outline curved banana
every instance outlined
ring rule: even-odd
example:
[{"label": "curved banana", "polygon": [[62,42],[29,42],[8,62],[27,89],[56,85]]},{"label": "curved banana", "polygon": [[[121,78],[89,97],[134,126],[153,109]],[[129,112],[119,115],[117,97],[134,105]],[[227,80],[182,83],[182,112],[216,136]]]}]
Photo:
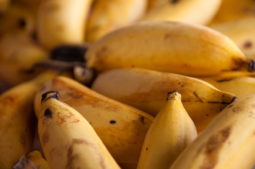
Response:
[{"label": "curved banana", "polygon": [[155,20],[168,21],[175,21],[191,23],[205,25],[209,23],[212,19],[218,10],[220,6],[221,2],[221,0],[180,0],[182,1],[174,0],[164,0],[166,1],[159,6],[154,8],[153,8],[147,12],[141,20],[142,21],[151,21]]},{"label": "curved banana", "polygon": [[40,107],[38,119],[38,128],[40,140],[44,152],[47,160],[51,169],[69,169],[73,168],[96,169],[101,169],[105,168],[114,169],[120,169],[120,168],[106,148],[105,146],[98,136],[95,131],[86,119],[78,112],[70,106],[58,100],[57,92],[50,91],[42,94],[42,106]]},{"label": "curved banana", "polygon": [[78,111],[88,120],[113,156],[118,162],[131,163],[135,163],[138,161],[139,155],[145,135],[151,123],[153,118],[145,113],[129,106],[125,105],[121,103],[108,98],[95,92],[91,90],[79,83],[71,79],[63,77],[56,77],[51,81],[43,86],[41,90],[37,94],[35,101],[35,111],[38,117],[39,113],[41,98],[41,96],[44,92],[53,90],[59,92],[59,99],[67,104],[71,106]]},{"label": "curved banana", "polygon": [[248,58],[255,59],[255,30],[253,29],[255,26],[255,14],[253,18],[244,18],[225,23],[213,25],[214,26],[210,27],[226,35],[236,43],[236,44]]},{"label": "curved banana", "polygon": [[206,169],[210,168],[217,169],[250,169],[254,166],[255,162],[254,154],[255,144],[255,139],[254,135],[255,129],[255,107],[254,109],[255,101],[255,94],[236,101],[225,108],[217,117],[208,127],[204,132],[200,134],[196,140],[190,145],[186,148],[172,166],[171,169]]},{"label": "curved banana", "polygon": [[100,38],[106,34],[126,25],[130,24],[139,18],[145,13],[146,7],[146,0],[112,0],[108,1],[102,0],[96,0],[93,4],[93,6],[91,10],[91,12],[88,18],[87,29],[87,33],[86,31],[87,38],[86,38],[88,42],[93,42]]},{"label": "curved banana", "polygon": [[167,103],[157,115],[155,118],[146,135],[139,160],[137,169],[168,169],[171,165],[176,159],[183,150],[197,137],[197,133],[195,125],[184,108],[181,101],[181,96],[178,92],[174,91],[169,93],[168,94]]},{"label": "curved banana", "polygon": [[155,116],[165,104],[166,93],[175,90],[179,91],[182,95],[182,101],[185,108],[195,123],[199,132],[203,130],[216,115],[235,98],[233,95],[218,90],[208,83],[197,79],[176,74],[164,73],[142,69],[116,69],[101,74],[97,77],[92,86],[92,89],[104,95],[122,102],[131,105]]},{"label": "curved banana", "polygon": [[33,151],[21,157],[19,161],[13,168],[14,169],[50,169],[47,161],[43,158],[41,153],[38,151]]},{"label": "curved banana", "polygon": [[33,103],[34,97],[36,93],[44,82],[53,78],[56,74],[53,72],[46,72],[34,79],[28,82],[23,83],[10,89],[3,93],[0,97],[0,133],[1,137],[0,142],[0,169],[11,169],[21,156],[31,150],[33,141],[34,125],[35,122],[33,108]]},{"label": "curved banana", "polygon": [[85,26],[86,20],[91,3],[92,0],[45,0],[41,2],[38,13],[38,22],[37,29],[39,41],[42,45],[49,49],[53,48],[66,43],[70,44],[71,43],[77,44],[83,42],[85,36],[84,34],[85,30]]},{"label": "curved banana", "polygon": [[238,47],[226,36],[211,29],[202,26],[173,22],[143,22],[120,29],[107,35],[103,38],[92,44],[85,55],[85,59],[88,67],[92,67],[100,71],[117,68],[126,68],[135,67],[151,69],[160,71],[177,73],[194,76],[205,76],[218,74],[222,72],[233,70],[253,71],[254,68],[253,63],[246,58]]}]

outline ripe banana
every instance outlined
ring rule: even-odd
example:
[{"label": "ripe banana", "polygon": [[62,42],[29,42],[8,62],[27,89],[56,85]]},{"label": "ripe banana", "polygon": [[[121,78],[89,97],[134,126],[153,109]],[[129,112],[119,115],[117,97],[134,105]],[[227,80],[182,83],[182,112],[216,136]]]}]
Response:
[{"label": "ripe banana", "polygon": [[142,21],[151,21],[155,20],[168,21],[175,21],[206,25],[212,20],[212,19],[218,10],[220,6],[221,2],[221,0],[180,0],[182,1],[174,0],[165,0],[165,2],[161,5],[150,10],[145,15],[141,20]]},{"label": "ripe banana", "polygon": [[151,123],[153,118],[149,115],[141,111],[108,98],[93,91],[84,86],[77,82],[71,79],[63,77],[56,77],[51,81],[44,85],[41,90],[37,94],[35,101],[35,110],[37,117],[40,108],[41,96],[44,92],[53,90],[59,92],[59,99],[72,107],[82,114],[90,123],[93,127],[108,149],[113,156],[118,162],[129,163],[135,163],[138,161],[139,155],[145,135]]},{"label": "ripe banana", "polygon": [[148,131],[146,135],[139,160],[137,169],[169,169],[169,168],[183,150],[197,137],[197,133],[195,125],[184,108],[181,101],[181,96],[178,92],[174,91],[168,94],[167,102],[163,109],[158,113]]},{"label": "ripe banana", "polygon": [[224,71],[236,70],[253,71],[254,67],[254,62],[249,61],[235,44],[226,36],[211,29],[202,26],[173,22],[158,22],[145,22],[123,28],[109,34],[91,45],[85,55],[85,59],[88,67],[92,67],[100,71],[117,68],[137,67],[142,68],[152,69],[160,71],[177,73],[194,76],[203,76],[214,75]]},{"label": "ripe banana", "polygon": [[122,102],[131,105],[155,116],[160,110],[164,106],[166,94],[170,91],[177,90],[182,94],[182,101],[185,108],[195,123],[198,131],[202,131],[215,116],[227,105],[235,98],[233,95],[218,90],[208,83],[197,79],[176,74],[166,73],[140,69],[116,69],[103,73],[97,77],[92,86],[92,89],[104,95]]},{"label": "ripe banana", "polygon": [[106,34],[126,25],[130,24],[139,18],[145,13],[146,7],[146,0],[113,0],[109,1],[101,0],[96,0],[93,4],[93,8],[92,6],[91,12],[88,18],[87,29],[87,34],[86,32],[88,42],[93,42],[100,38]]},{"label": "ripe banana", "polygon": [[255,129],[255,94],[238,100],[226,107],[208,127],[191,145],[186,148],[172,166],[171,169],[238,169],[250,169],[254,166],[255,162],[254,154],[255,146],[255,135],[254,137]]},{"label": "ripe banana", "polygon": [[0,169],[11,169],[21,156],[26,153],[29,152],[32,147],[33,137],[34,122],[33,103],[34,97],[36,93],[40,88],[43,83],[56,75],[52,72],[46,72],[34,79],[28,82],[23,83],[15,87],[4,92],[0,97],[0,133],[1,137],[0,142]]},{"label": "ripe banana", "polygon": [[57,92],[50,91],[43,94],[42,97],[42,106],[40,107],[40,111],[38,115],[38,127],[40,139],[46,158],[48,161],[50,168],[55,169],[69,169],[73,168],[96,169],[101,169],[105,168],[114,169],[120,169],[120,168],[108,151],[103,143],[98,136],[95,131],[86,119],[82,117],[82,115],[74,109],[68,105],[58,100]]},{"label": "ripe banana", "polygon": [[35,72],[30,71],[33,65],[33,64],[39,61],[48,59],[47,53],[41,47],[34,43],[34,41],[25,34],[21,33],[17,33],[19,34],[7,34],[1,39],[0,40],[0,78],[6,83],[10,85],[15,85],[26,80],[28,80],[35,76]]},{"label": "ripe banana", "polygon": [[212,28],[226,35],[236,43],[236,44],[248,58],[255,59],[255,30],[253,29],[255,26],[255,17],[253,18],[245,18],[229,22],[215,25],[212,26]]},{"label": "ripe banana", "polygon": [[45,0],[41,2],[38,13],[38,23],[37,27],[38,37],[41,44],[47,48],[51,49],[59,45],[66,43],[72,43],[76,44],[84,41],[84,37],[85,27],[86,20],[90,6],[92,0]]},{"label": "ripe banana", "polygon": [[39,151],[35,151],[31,152],[21,157],[19,161],[13,168],[14,169],[50,169],[47,161],[44,159]]}]

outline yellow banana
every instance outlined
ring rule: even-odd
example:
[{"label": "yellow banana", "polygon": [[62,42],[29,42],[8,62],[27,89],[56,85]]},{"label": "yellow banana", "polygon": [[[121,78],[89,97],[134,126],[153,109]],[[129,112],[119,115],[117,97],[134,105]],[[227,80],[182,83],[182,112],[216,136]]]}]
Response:
[{"label": "yellow banana", "polygon": [[130,24],[139,18],[143,15],[146,9],[146,0],[112,0],[108,1],[102,0],[96,0],[93,4],[90,15],[89,16],[87,26],[87,41],[92,42],[93,42],[100,38],[106,34],[126,25]]},{"label": "yellow banana", "polygon": [[33,151],[21,157],[19,161],[13,168],[14,169],[50,169],[47,161],[44,159],[39,151]]},{"label": "yellow banana", "polygon": [[177,21],[204,25],[208,24],[212,19],[218,10],[220,6],[221,2],[221,0],[180,0],[182,1],[174,0],[164,0],[166,1],[159,6],[154,8],[153,8],[147,12],[141,20],[144,21],[160,20],[163,21]]},{"label": "yellow banana", "polygon": [[41,2],[38,13],[38,22],[37,29],[39,41],[42,45],[49,49],[56,47],[65,43],[72,43],[77,44],[83,42],[84,40],[85,25],[88,12],[92,0],[45,0]]},{"label": "yellow banana", "polygon": [[172,166],[171,169],[238,169],[250,169],[254,166],[255,162],[254,154],[255,144],[255,139],[254,135],[255,127],[255,107],[254,109],[255,101],[255,94],[236,101],[225,108],[217,117],[208,127],[204,132],[200,134],[196,140],[190,145],[186,148]]},{"label": "yellow banana", "polygon": [[40,108],[41,96],[44,92],[53,90],[59,92],[59,99],[64,102],[71,106],[79,112],[88,120],[111,153],[115,159],[119,162],[130,163],[135,163],[138,161],[139,155],[146,132],[150,125],[153,118],[145,113],[136,109],[113,100],[103,96],[87,88],[81,84],[71,79],[63,77],[56,77],[51,81],[43,86],[39,93],[37,95],[35,101],[35,110],[37,117]]},{"label": "yellow banana", "polygon": [[40,139],[41,144],[47,160],[51,169],[69,169],[73,168],[96,169],[120,169],[120,168],[108,151],[103,143],[98,136],[95,131],[86,119],[82,117],[82,115],[74,109],[68,105],[62,102],[57,99],[57,93],[47,92],[42,95],[42,105],[40,108],[38,119],[38,127]]},{"label": "yellow banana", "polygon": [[145,22],[123,28],[109,34],[91,45],[85,55],[88,67],[93,67],[100,71],[117,68],[135,67],[151,69],[160,71],[169,72],[195,76],[203,76],[214,75],[224,71],[236,70],[253,71],[254,67],[254,61],[250,61],[246,58],[238,47],[226,36],[211,29],[202,26],[196,25],[173,22],[158,22]]},{"label": "yellow banana", "polygon": [[251,18],[244,18],[225,23],[213,25],[212,28],[226,35],[236,43],[236,44],[243,52],[248,58],[255,59],[255,30],[253,29],[255,26],[255,17]]},{"label": "yellow banana", "polygon": [[148,131],[146,135],[139,160],[137,169],[168,169],[171,165],[176,159],[183,150],[197,137],[197,133],[195,125],[184,108],[181,101],[181,96],[178,92],[174,91],[168,94],[167,102],[163,109],[158,113]]},{"label": "yellow banana", "polygon": [[0,142],[0,169],[12,169],[13,166],[23,154],[29,152],[32,147],[34,123],[33,104],[34,97],[36,93],[44,82],[54,77],[56,73],[50,72],[46,72],[34,79],[28,82],[23,83],[13,88],[8,90],[0,96],[0,133],[1,137]]},{"label": "yellow banana", "polygon": [[218,90],[208,83],[197,79],[180,75],[140,69],[116,69],[103,73],[97,77],[92,86],[92,89],[104,95],[122,102],[131,105],[155,116],[160,110],[164,106],[166,94],[167,92],[175,90],[179,91],[182,95],[182,101],[185,108],[195,123],[198,131],[202,131],[215,116],[227,105],[235,98],[233,95]]}]

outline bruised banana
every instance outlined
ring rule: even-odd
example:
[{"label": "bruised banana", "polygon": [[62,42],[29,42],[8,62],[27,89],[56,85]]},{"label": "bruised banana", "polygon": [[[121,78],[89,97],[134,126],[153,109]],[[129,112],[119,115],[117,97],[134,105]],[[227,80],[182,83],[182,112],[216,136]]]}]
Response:
[{"label": "bruised banana", "polygon": [[166,94],[170,91],[177,90],[182,94],[182,101],[185,108],[195,123],[198,131],[202,131],[215,116],[227,105],[235,98],[233,95],[221,91],[215,88],[210,84],[200,80],[193,78],[181,75],[169,73],[165,73],[142,69],[116,69],[101,74],[97,77],[92,86],[92,89],[104,95],[122,102],[131,105],[155,116],[161,109],[164,106]]},{"label": "bruised banana", "polygon": [[101,169],[105,168],[112,169],[120,169],[120,168],[108,151],[103,143],[98,136],[95,131],[86,119],[78,112],[74,109],[68,105],[58,100],[57,92],[50,91],[43,94],[42,97],[42,106],[40,107],[38,119],[38,128],[40,140],[44,152],[47,160],[51,169],[69,169],[73,168],[96,169]]},{"label": "bruised banana", "polygon": [[85,55],[85,59],[88,67],[92,67],[100,71],[102,71],[117,68],[126,68],[135,67],[151,69],[160,71],[176,73],[194,76],[205,76],[218,74],[222,72],[233,70],[253,71],[254,67],[254,61],[251,61],[246,58],[238,47],[226,36],[213,30],[203,26],[188,24],[173,22],[145,22],[123,28],[109,34],[92,44]]},{"label": "bruised banana", "polygon": [[32,147],[33,139],[34,120],[33,103],[34,97],[36,93],[40,88],[45,81],[49,80],[55,76],[55,72],[46,72],[34,79],[28,82],[23,83],[10,89],[3,93],[0,97],[0,133],[1,137],[0,142],[0,169],[12,169],[13,165],[17,162],[20,157],[26,153],[29,152]]},{"label": "bruised banana", "polygon": [[43,158],[41,153],[38,151],[34,151],[32,152],[31,152],[21,157],[19,161],[13,168],[14,169],[50,169],[47,161]]},{"label": "bruised banana", "polygon": [[86,38],[88,42],[93,42],[110,32],[119,28],[127,25],[130,24],[139,18],[145,13],[146,7],[146,0],[118,0],[110,1],[100,0],[96,0],[93,4],[93,6],[91,10],[91,12],[88,18],[87,29],[87,33],[86,31],[87,38]]},{"label": "bruised banana", "polygon": [[59,99],[72,107],[82,114],[89,122],[93,127],[108,149],[115,159],[120,163],[135,163],[138,161],[139,155],[145,135],[151,123],[153,118],[149,115],[141,111],[108,98],[95,92],[91,90],[79,83],[71,79],[63,77],[56,77],[51,81],[44,85],[41,90],[37,94],[35,101],[35,112],[39,118],[39,113],[41,98],[42,94],[47,91],[59,91]]},{"label": "bruised banana", "polygon": [[141,21],[151,21],[155,20],[168,21],[177,21],[204,25],[208,24],[212,19],[218,10],[220,6],[221,2],[221,0],[183,0],[179,1],[177,0],[165,0],[165,2],[161,5],[150,10],[142,17]]},{"label": "bruised banana", "polygon": [[78,44],[84,41],[85,24],[88,13],[92,0],[45,0],[41,2],[38,13],[38,22],[37,29],[39,41],[43,46],[49,49],[53,49],[53,48],[66,43]]},{"label": "bruised banana", "polygon": [[226,35],[236,43],[236,44],[248,58],[255,59],[255,30],[253,29],[255,26],[255,13],[253,18],[245,18],[229,22],[220,24],[214,25],[210,28],[212,28]]},{"label": "bruised banana", "polygon": [[196,140],[190,145],[186,148],[172,166],[171,169],[239,169],[250,169],[254,166],[255,162],[254,154],[255,144],[255,135],[254,137],[255,129],[255,94],[236,101],[226,107],[208,127],[204,132],[200,134]]},{"label": "bruised banana", "polygon": [[174,91],[168,94],[167,102],[163,109],[158,113],[148,131],[146,135],[144,143],[142,149],[137,169],[169,169],[169,168],[183,150],[197,137],[197,133],[195,125],[184,108],[181,101],[181,96],[178,92]]}]

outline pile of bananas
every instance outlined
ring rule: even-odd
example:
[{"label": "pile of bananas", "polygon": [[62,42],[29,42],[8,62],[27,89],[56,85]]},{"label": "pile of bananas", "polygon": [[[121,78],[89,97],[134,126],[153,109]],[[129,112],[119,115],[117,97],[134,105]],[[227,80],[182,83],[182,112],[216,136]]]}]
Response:
[{"label": "pile of bananas", "polygon": [[0,0],[0,163],[0,169],[169,169],[252,169],[255,165],[255,74],[255,0],[88,0]]}]

